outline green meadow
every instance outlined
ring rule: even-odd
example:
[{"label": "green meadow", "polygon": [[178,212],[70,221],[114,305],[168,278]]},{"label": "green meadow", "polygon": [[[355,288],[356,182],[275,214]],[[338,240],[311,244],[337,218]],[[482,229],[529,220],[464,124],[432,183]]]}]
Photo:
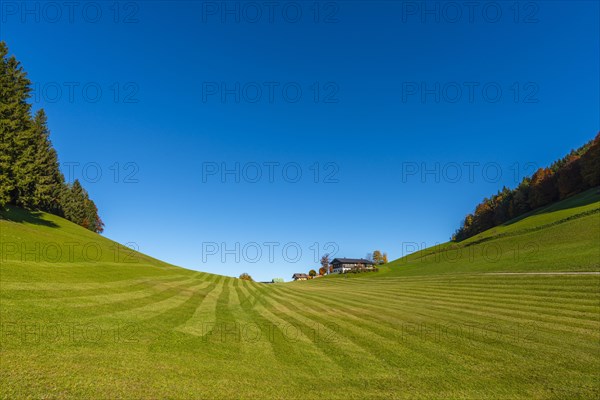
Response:
[{"label": "green meadow", "polygon": [[276,398],[363,399],[368,398],[457,399],[591,399],[600,397],[600,194],[596,188],[524,216],[459,243],[447,243],[421,250],[381,267],[379,272],[329,276],[309,281],[268,285],[183,269],[148,257],[56,216],[10,208],[0,219],[1,260],[0,277],[0,398]]}]

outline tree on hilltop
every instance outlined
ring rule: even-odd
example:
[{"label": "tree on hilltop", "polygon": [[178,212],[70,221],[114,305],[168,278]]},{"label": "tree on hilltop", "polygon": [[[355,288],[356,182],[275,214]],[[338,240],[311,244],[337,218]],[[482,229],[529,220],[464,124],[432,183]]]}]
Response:
[{"label": "tree on hilltop", "polygon": [[247,281],[254,281],[252,277],[247,273],[243,272],[239,277],[239,279]]}]

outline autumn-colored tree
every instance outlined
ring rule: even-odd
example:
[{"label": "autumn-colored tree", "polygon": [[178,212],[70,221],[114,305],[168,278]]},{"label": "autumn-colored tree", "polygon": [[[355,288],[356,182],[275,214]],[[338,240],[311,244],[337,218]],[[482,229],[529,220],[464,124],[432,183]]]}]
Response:
[{"label": "autumn-colored tree", "polygon": [[473,228],[474,214],[468,214],[465,218],[463,222],[461,227],[452,235],[452,241],[461,241],[473,235]]},{"label": "autumn-colored tree", "polygon": [[315,277],[317,274],[317,272],[313,269],[311,269],[308,274],[311,277]]},{"label": "autumn-colored tree", "polygon": [[494,226],[494,213],[495,205],[493,200],[485,198],[476,208],[474,215],[474,219],[473,224],[478,232],[481,232],[485,230],[489,229]]},{"label": "autumn-colored tree", "polygon": [[383,260],[383,256],[381,251],[379,250],[374,250],[372,254],[372,258],[374,263],[377,264],[381,264]]},{"label": "autumn-colored tree", "polygon": [[503,187],[502,191],[497,194],[494,201],[495,205],[494,212],[494,225],[496,226],[501,224],[511,219],[510,214],[510,205],[512,200],[513,194],[511,190],[507,187]]},{"label": "autumn-colored tree", "polygon": [[600,132],[595,138],[586,152],[581,155],[581,175],[586,188],[592,188],[600,185]]},{"label": "autumn-colored tree", "polygon": [[387,253],[383,253],[382,259],[382,263],[385,264],[389,263],[388,262],[388,258]]},{"label": "autumn-colored tree", "polygon": [[245,273],[240,274],[239,279],[247,281],[253,281],[253,279],[249,274],[244,272]]},{"label": "autumn-colored tree", "polygon": [[577,193],[583,184],[583,180],[581,172],[581,164],[579,156],[573,155],[570,159],[558,172],[557,184],[560,199],[563,199]]},{"label": "autumn-colored tree", "polygon": [[104,222],[100,218],[98,214],[98,210],[96,205],[91,199],[87,198],[85,202],[85,206],[84,206],[86,214],[84,220],[82,224],[85,228],[98,233],[102,233],[104,229]]},{"label": "autumn-colored tree", "polygon": [[530,177],[525,177],[515,190],[511,190],[505,187],[495,195],[490,198],[486,198],[476,206],[474,213],[466,216],[459,227],[452,236],[452,241],[460,241],[520,216],[536,208],[545,206],[555,201],[584,191],[590,188],[600,185],[600,132],[595,138],[577,149],[572,150],[564,157],[556,161],[546,168],[540,168]]},{"label": "autumn-colored tree", "polygon": [[326,274],[327,272],[326,268],[325,267],[321,267],[320,269],[319,267],[319,275],[321,275],[321,276]]},{"label": "autumn-colored tree", "polygon": [[556,188],[556,177],[550,168],[540,168],[533,176],[531,182],[531,189],[529,199],[530,207],[533,209],[547,205],[558,198],[558,192]]}]

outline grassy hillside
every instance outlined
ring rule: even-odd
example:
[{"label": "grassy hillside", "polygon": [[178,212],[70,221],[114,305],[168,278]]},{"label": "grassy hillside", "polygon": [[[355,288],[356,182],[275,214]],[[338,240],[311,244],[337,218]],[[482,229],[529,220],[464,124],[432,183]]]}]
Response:
[{"label": "grassy hillside", "polygon": [[[591,191],[462,242],[428,249],[387,265],[381,272],[328,278],[289,284],[265,285],[178,268],[129,250],[60,218],[43,213],[31,214],[15,208],[4,214],[0,224],[1,257],[0,274],[0,398],[357,398],[495,398],[590,399],[600,396],[600,275],[501,275],[497,272],[600,271],[600,204],[598,195]],[[450,252],[462,249],[474,255],[457,260]],[[491,248],[501,249],[501,256],[492,262]]]},{"label": "grassy hillside", "polygon": [[600,271],[600,195],[598,189],[592,189],[578,195],[535,211],[458,243],[448,242],[419,251],[390,263],[382,269],[380,276],[399,275],[409,275],[490,272],[583,271]]}]

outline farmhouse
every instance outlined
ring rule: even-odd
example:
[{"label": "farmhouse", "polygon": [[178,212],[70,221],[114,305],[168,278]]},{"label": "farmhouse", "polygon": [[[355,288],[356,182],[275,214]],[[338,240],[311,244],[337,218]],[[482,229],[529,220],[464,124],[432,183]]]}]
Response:
[{"label": "farmhouse", "polygon": [[374,262],[364,259],[337,258],[332,260],[331,264],[334,273],[344,273],[349,271],[354,268],[365,269],[369,270],[373,268]]},{"label": "farmhouse", "polygon": [[292,278],[294,281],[303,280],[308,280],[309,278],[310,277],[306,274],[302,273],[297,273],[293,274]]}]

